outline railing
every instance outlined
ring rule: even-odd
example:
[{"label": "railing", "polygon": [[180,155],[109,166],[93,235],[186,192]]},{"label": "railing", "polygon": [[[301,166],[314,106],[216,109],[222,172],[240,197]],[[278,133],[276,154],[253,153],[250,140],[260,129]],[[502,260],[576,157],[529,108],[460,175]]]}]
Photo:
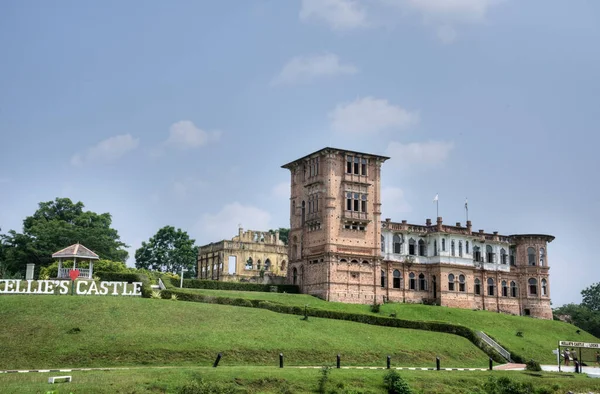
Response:
[{"label": "railing", "polygon": [[164,283],[160,277],[158,280],[158,283],[160,290],[165,290],[166,288],[165,284]]},{"label": "railing", "polygon": [[479,331],[477,331],[477,335],[487,344],[493,348],[503,357],[507,360],[507,361],[512,362],[509,352],[488,336],[483,332]]},{"label": "railing", "polygon": [[[69,272],[73,269],[71,268],[62,268],[58,270],[58,277],[59,279],[64,278],[70,278]],[[90,278],[90,269],[76,268],[75,269],[79,270],[79,273],[78,278]]]},{"label": "railing", "polygon": [[344,210],[343,213],[343,217],[346,219],[352,219],[365,221],[368,220],[368,214],[365,212],[360,212]]}]

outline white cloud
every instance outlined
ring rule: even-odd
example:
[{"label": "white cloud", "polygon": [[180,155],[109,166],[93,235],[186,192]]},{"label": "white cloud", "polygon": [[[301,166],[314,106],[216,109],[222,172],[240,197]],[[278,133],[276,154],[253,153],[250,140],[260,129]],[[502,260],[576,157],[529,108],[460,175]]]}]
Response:
[{"label": "white cloud", "polygon": [[269,229],[271,224],[271,216],[268,212],[256,207],[249,205],[244,205],[238,202],[234,202],[224,206],[219,212],[212,214],[208,213],[203,215],[201,219],[195,224],[194,229],[195,234],[198,234],[196,239],[212,242],[224,239],[230,239],[238,233],[238,225],[241,225],[244,229],[261,230],[265,231]]},{"label": "white cloud", "polygon": [[195,126],[193,122],[187,120],[183,120],[175,123],[169,127],[169,137],[166,144],[181,149],[188,149],[201,147],[212,141],[217,141],[220,137],[220,132],[218,131],[208,132]]},{"label": "white cloud", "polygon": [[326,23],[331,29],[340,31],[353,29],[367,26],[367,16],[365,8],[360,5],[359,1],[353,0],[303,0],[299,16],[302,21],[316,20]]},{"label": "white cloud", "polygon": [[140,138],[133,138],[130,133],[111,137],[98,143],[98,144],[90,148],[84,153],[78,153],[72,156],[71,160],[71,164],[76,165],[82,165],[86,163],[97,162],[113,162],[139,146]]},{"label": "white cloud", "polygon": [[399,106],[391,105],[386,99],[378,99],[371,97],[367,97],[353,101],[352,103],[338,104],[334,110],[329,113],[329,117],[331,122],[331,128],[334,132],[354,134],[373,134],[390,128],[403,129],[418,123],[419,119],[418,113],[409,111]]},{"label": "white cloud", "polygon": [[382,221],[386,218],[392,218],[392,220],[398,220],[397,217],[405,213],[411,212],[412,208],[409,203],[405,199],[404,192],[401,188],[395,187],[381,187],[382,203]]},{"label": "white cloud", "polygon": [[447,159],[454,146],[453,142],[434,141],[410,143],[406,144],[392,141],[387,145],[386,154],[393,158],[398,158],[395,160],[391,160],[390,163],[397,167],[405,168],[425,169],[437,167]]},{"label": "white cloud", "polygon": [[451,26],[447,25],[443,25],[443,26],[438,27],[437,34],[438,38],[445,44],[449,44],[455,41],[458,35],[456,29]]},{"label": "white cloud", "polygon": [[289,180],[285,182],[282,182],[276,185],[272,188],[272,195],[277,198],[286,199],[290,199],[291,187]]},{"label": "white cloud", "polygon": [[336,54],[329,53],[299,56],[293,58],[286,64],[278,75],[271,81],[271,85],[290,84],[306,82],[319,77],[330,77],[340,75],[350,75],[354,74],[359,70],[351,64],[342,64]]}]

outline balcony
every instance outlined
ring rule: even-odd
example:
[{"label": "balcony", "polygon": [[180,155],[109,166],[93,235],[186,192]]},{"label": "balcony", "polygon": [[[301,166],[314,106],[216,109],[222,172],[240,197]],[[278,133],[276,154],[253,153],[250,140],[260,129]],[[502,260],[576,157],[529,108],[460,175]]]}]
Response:
[{"label": "balcony", "polygon": [[348,220],[363,222],[369,222],[370,220],[367,212],[360,212],[344,210],[342,214],[343,219]]}]

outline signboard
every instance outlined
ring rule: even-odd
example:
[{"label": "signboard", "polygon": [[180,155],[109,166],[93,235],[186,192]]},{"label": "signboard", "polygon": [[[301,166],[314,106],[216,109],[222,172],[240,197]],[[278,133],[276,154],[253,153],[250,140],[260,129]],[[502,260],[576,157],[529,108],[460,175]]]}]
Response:
[{"label": "signboard", "polygon": [[133,282],[130,289],[127,288],[127,282],[113,282],[103,281],[98,283],[94,281],[85,281],[81,280],[74,283],[68,280],[41,280],[37,281],[29,280],[15,280],[9,279],[7,280],[0,280],[0,294],[24,294],[47,295],[59,294],[62,295],[68,294],[72,284],[73,292],[78,295],[110,295],[133,296],[142,296],[141,292],[142,282]]},{"label": "signboard", "polygon": [[559,346],[564,347],[570,347],[575,348],[573,347],[582,348],[593,348],[600,349],[600,343],[587,343],[583,342],[563,341],[559,341]]}]

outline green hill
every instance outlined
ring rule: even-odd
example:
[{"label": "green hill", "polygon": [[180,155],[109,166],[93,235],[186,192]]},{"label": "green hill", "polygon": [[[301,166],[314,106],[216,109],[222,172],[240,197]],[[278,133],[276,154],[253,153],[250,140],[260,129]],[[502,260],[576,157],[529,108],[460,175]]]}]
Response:
[{"label": "green hill", "polygon": [[[578,328],[570,324],[558,321],[537,319],[528,317],[514,316],[487,311],[480,311],[416,304],[408,304],[391,303],[382,305],[379,315],[388,316],[394,313],[398,319],[433,322],[446,322],[462,325],[477,331],[482,331],[493,338],[512,353],[516,354],[526,359],[534,359],[543,363],[556,363],[556,357],[552,352],[560,340],[591,342],[600,342],[599,339],[586,332],[582,331],[578,334]],[[307,295],[199,289],[173,289],[181,292],[218,297],[243,298],[254,300],[264,300],[285,305],[302,306],[309,305],[310,308],[357,313],[371,314],[369,305],[360,305],[329,302]],[[594,360],[594,352],[588,351],[583,354],[584,360]]]},{"label": "green hill", "polygon": [[344,365],[385,365],[385,357],[390,354],[394,365],[417,366],[434,366],[436,356],[440,356],[444,367],[487,367],[487,355],[462,337],[425,331],[374,326],[344,321],[314,318],[304,321],[298,316],[282,314],[260,309],[166,300],[120,297],[15,295],[0,297],[0,314],[2,321],[1,339],[3,354],[11,356],[0,358],[0,369],[145,365],[211,365],[218,351],[223,353],[222,365],[277,365],[279,352],[283,352],[288,365],[334,365],[336,354],[340,353]]}]

